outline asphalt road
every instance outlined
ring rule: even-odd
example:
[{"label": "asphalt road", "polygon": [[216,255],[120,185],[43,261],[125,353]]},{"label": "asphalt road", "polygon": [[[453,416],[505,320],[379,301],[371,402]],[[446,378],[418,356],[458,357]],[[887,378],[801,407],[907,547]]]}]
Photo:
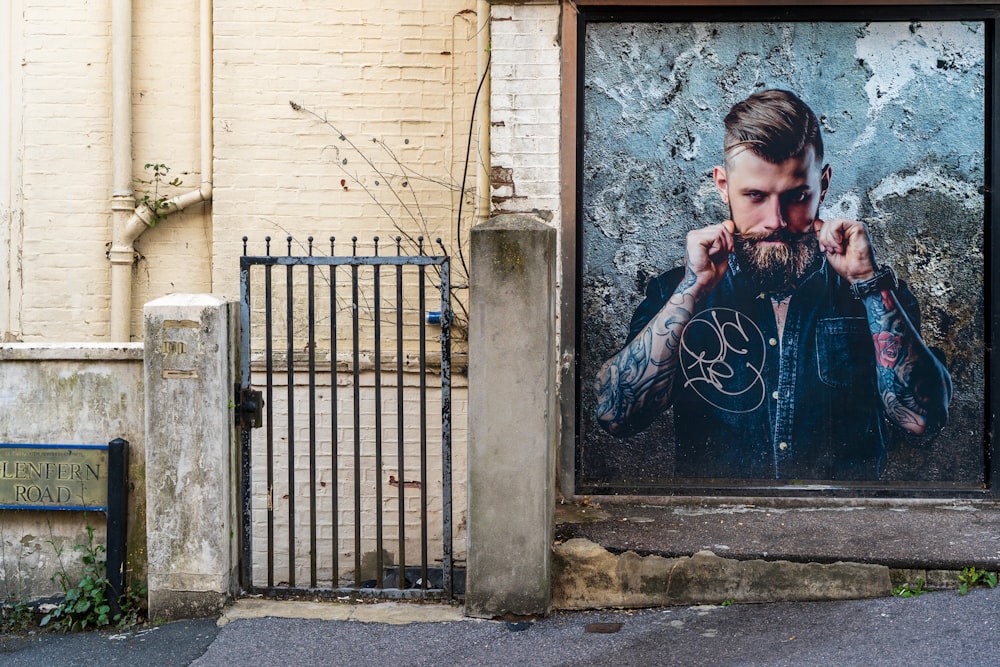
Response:
[{"label": "asphalt road", "polygon": [[966,666],[1000,664],[995,637],[1000,636],[1000,590],[977,589],[962,597],[955,591],[932,592],[913,598],[890,598],[841,602],[787,603],[617,611],[558,613],[532,624],[468,620],[446,623],[415,623],[407,625],[272,618],[238,620],[218,629],[213,619],[165,624],[125,636],[97,633],[65,635],[45,634],[22,638],[5,637],[0,644],[0,665],[22,666],[193,665],[198,667],[347,665],[354,666],[379,665],[542,665],[546,666],[605,665],[616,667],[663,665],[759,666],[930,665]]}]

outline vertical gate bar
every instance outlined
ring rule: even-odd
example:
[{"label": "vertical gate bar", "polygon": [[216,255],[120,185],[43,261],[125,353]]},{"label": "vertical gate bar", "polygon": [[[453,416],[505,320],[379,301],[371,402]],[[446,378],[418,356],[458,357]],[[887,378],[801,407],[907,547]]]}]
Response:
[{"label": "vertical gate bar", "polygon": [[[381,308],[380,265],[376,262],[373,266],[374,318],[374,374],[375,410],[375,477],[376,551],[376,588],[382,589],[383,585],[383,573],[384,567],[383,556],[382,473],[382,405],[381,382]],[[375,255],[378,256],[378,245],[379,237],[374,236]]]},{"label": "vertical gate bar", "polygon": [[[357,264],[352,264],[352,332],[353,354],[353,391],[354,439],[354,542],[355,578],[355,588],[360,588],[361,580],[361,467],[360,461],[361,449],[360,414],[360,378],[359,329],[358,268]],[[356,245],[357,237],[352,237],[354,255],[356,255]]]},{"label": "vertical gate bar", "polygon": [[[245,426],[241,431],[240,456],[241,488],[241,534],[242,540],[240,552],[241,559],[240,570],[241,586],[246,589],[252,588],[252,482],[251,478],[252,468],[251,432]],[[250,269],[251,265],[246,259],[241,259],[240,268],[240,285],[241,289],[240,302],[240,389],[249,388],[251,381],[250,350],[251,294]],[[243,236],[244,258],[246,255],[246,247],[247,237]]]},{"label": "vertical gate bar", "polygon": [[[332,264],[329,269],[330,332],[331,342],[330,364],[331,400],[331,465],[332,469],[331,478],[332,492],[332,576],[331,587],[335,588],[339,587],[339,487],[338,446],[339,442],[338,433],[338,405],[337,358],[338,350],[337,327],[336,280],[336,264]],[[330,236],[330,252],[332,258],[335,254],[334,247],[335,238]]]},{"label": "vertical gate bar", "polygon": [[[307,267],[308,313],[308,332],[309,418],[309,460],[310,508],[309,512],[310,522],[310,587],[317,587],[317,500],[316,477],[317,470],[316,453],[316,398],[315,353],[316,342],[315,327],[315,295],[314,266],[311,262]],[[308,253],[312,256],[313,236],[308,236]]]},{"label": "vertical gate bar", "polygon": [[[405,577],[406,564],[405,541],[405,487],[404,464],[404,413],[403,370],[404,360],[403,353],[403,264],[397,264],[396,269],[396,346],[397,368],[397,468],[398,490],[398,539],[399,563],[397,579],[399,583],[399,588],[406,588]],[[397,257],[402,253],[400,245],[401,237],[397,236],[396,241]]]},{"label": "vertical gate bar", "polygon": [[253,504],[251,472],[252,472],[251,443],[251,431],[247,428],[242,428],[240,434],[240,451],[241,491],[243,495],[240,507],[242,512],[241,528],[242,540],[240,551],[240,585],[245,590],[253,589],[252,544],[253,537],[252,520]]},{"label": "vertical gate bar", "polygon": [[418,301],[419,323],[419,409],[420,453],[420,513],[421,535],[421,589],[428,589],[428,577],[427,573],[428,563],[427,488],[427,428],[426,375],[427,371],[426,356],[426,306],[425,281],[426,275],[425,266],[421,264],[419,268],[419,277],[418,281],[419,289]]},{"label": "vertical gate bar", "polygon": [[266,443],[267,511],[267,577],[268,587],[274,586],[274,552],[275,548],[274,529],[274,441],[273,398],[273,313],[272,267],[269,263],[265,268],[265,340],[266,386]]},{"label": "vertical gate bar", "polygon": [[453,586],[452,484],[452,470],[451,425],[452,414],[451,397],[451,354],[450,337],[451,320],[450,297],[450,263],[446,256],[441,266],[441,397],[442,423],[442,531],[443,541],[442,550],[443,586],[445,594],[448,598],[452,598]]},{"label": "vertical gate bar", "polygon": [[[288,542],[288,556],[289,560],[288,583],[290,587],[295,587],[295,500],[294,413],[294,348],[293,293],[293,266],[289,264],[286,268],[286,328],[287,350],[287,413],[288,418],[287,431],[288,497],[288,523],[289,527]],[[292,236],[287,236],[288,254],[291,257],[291,248]]]}]

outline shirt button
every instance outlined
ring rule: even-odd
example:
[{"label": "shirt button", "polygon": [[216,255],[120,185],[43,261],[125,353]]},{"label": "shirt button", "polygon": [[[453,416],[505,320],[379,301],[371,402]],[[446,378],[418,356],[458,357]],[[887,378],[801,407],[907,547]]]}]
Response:
[{"label": "shirt button", "polygon": [[771,347],[776,346],[778,343],[778,341],[774,338],[770,338],[768,342]]},{"label": "shirt button", "polygon": [[774,391],[772,394],[772,398],[776,401],[779,397],[779,393],[778,391]]},{"label": "shirt button", "polygon": [[788,446],[788,443],[784,442],[780,442],[782,443],[779,443],[779,450],[783,451],[787,450]]}]

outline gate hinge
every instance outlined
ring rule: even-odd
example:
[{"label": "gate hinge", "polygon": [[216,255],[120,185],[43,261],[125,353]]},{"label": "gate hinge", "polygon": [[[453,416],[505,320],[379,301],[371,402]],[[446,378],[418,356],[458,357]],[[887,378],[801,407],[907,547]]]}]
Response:
[{"label": "gate hinge", "polygon": [[262,412],[264,403],[262,393],[249,387],[244,388],[237,386],[235,394],[236,398],[235,415],[236,422],[242,429],[255,428],[260,428],[263,424]]}]

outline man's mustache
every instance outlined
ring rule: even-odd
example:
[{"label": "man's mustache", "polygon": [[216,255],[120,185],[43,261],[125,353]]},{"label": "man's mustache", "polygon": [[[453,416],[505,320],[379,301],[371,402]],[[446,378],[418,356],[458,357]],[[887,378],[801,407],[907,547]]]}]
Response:
[{"label": "man's mustache", "polygon": [[787,244],[791,244],[816,234],[812,229],[799,233],[793,232],[786,228],[782,228],[771,232],[762,232],[754,233],[748,232],[734,234],[740,241],[746,243],[769,242],[781,242]]}]

